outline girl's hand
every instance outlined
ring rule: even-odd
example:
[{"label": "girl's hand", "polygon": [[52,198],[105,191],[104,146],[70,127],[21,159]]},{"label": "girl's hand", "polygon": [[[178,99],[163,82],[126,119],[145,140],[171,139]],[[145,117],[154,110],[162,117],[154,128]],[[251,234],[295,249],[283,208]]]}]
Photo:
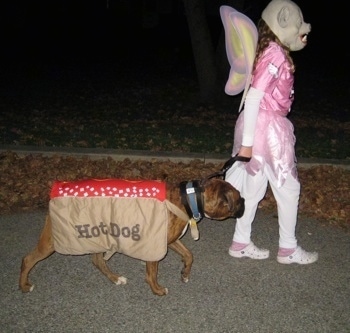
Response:
[{"label": "girl's hand", "polygon": [[244,157],[251,158],[252,156],[252,147],[241,146],[241,147],[238,153],[238,156],[242,156]]}]

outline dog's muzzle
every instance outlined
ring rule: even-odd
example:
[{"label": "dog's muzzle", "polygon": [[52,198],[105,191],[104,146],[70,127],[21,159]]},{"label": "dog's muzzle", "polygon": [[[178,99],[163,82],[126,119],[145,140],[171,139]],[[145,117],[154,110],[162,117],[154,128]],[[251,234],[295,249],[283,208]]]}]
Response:
[{"label": "dog's muzzle", "polygon": [[238,207],[238,208],[234,214],[233,218],[241,218],[243,216],[245,209],[245,199],[241,197],[239,200],[238,205],[237,203]]}]

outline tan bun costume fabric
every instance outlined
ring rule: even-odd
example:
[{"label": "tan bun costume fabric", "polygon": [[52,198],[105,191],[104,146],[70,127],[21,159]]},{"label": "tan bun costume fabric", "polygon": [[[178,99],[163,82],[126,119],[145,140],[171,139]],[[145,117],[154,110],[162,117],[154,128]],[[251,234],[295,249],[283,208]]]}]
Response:
[{"label": "tan bun costume fabric", "polygon": [[55,182],[51,191],[51,199],[49,205],[49,212],[52,222],[52,231],[55,250],[59,253],[64,254],[77,255],[106,252],[104,257],[107,261],[116,252],[146,261],[158,261],[166,255],[167,249],[167,229],[170,210],[183,219],[188,220],[188,216],[171,203],[166,200],[166,192],[165,183],[157,181],[132,181],[111,179],[103,180],[85,180],[73,182]]}]

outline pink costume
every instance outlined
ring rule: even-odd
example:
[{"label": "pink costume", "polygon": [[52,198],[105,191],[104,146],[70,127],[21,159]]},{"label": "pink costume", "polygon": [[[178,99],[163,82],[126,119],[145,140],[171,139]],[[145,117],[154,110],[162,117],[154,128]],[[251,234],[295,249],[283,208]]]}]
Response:
[{"label": "pink costume", "polygon": [[[239,115],[235,128],[233,154],[248,154],[252,158],[248,163],[236,162],[226,173],[225,180],[238,189],[245,200],[245,211],[243,216],[237,220],[232,244],[229,250],[231,256],[237,258],[248,257],[254,259],[265,259],[269,257],[269,250],[257,248],[251,240],[251,229],[259,202],[264,196],[269,182],[277,203],[279,228],[279,249],[276,261],[283,264],[309,264],[318,260],[318,253],[307,252],[297,245],[295,234],[300,191],[300,184],[298,180],[294,147],[295,143],[294,127],[287,117],[294,99],[293,89],[294,77],[286,51],[269,36],[270,43],[265,47],[263,39],[258,40],[258,32],[251,20],[231,7],[221,5],[220,12],[225,30],[226,50],[231,67],[229,78],[225,87],[225,92],[230,95],[236,95],[244,89],[242,100],[239,110],[244,102],[244,111]],[[308,34],[311,30],[311,24],[305,23],[300,9],[292,0],[271,0],[262,13],[261,18],[282,45],[291,51],[297,51],[306,47]],[[264,49],[263,54],[258,54],[259,58],[252,73],[254,57],[258,43]],[[263,26],[260,33],[264,34]]]},{"label": "pink costume", "polygon": [[[251,225],[254,219],[259,201],[263,198],[266,192],[268,180],[270,184],[277,202],[280,231],[280,237],[279,244],[280,248],[296,248],[297,242],[295,235],[295,230],[300,190],[300,184],[298,180],[294,148],[295,140],[293,124],[286,118],[294,98],[293,93],[294,76],[289,69],[289,64],[284,51],[278,44],[271,42],[260,59],[253,74],[251,87],[248,93],[246,103],[250,100],[252,90],[261,97],[257,119],[247,119],[248,123],[256,122],[252,136],[253,153],[251,161],[247,163],[237,163],[226,173],[226,180],[239,190],[245,199],[245,212],[242,218],[237,220],[233,241],[244,244],[250,243],[251,231]],[[244,140],[244,116],[246,111],[244,109],[240,114],[235,127],[234,139],[233,156],[237,154]]]},{"label": "pink costume", "polygon": [[[264,168],[265,163],[269,165],[277,181],[278,187],[282,186],[289,172],[291,172],[293,177],[297,179],[297,174],[294,149],[295,137],[293,133],[294,129],[292,124],[286,117],[289,112],[294,98],[293,93],[293,89],[294,77],[289,68],[289,64],[285,57],[284,51],[280,46],[275,43],[271,42],[269,47],[265,51],[254,72],[251,86],[265,93],[260,103],[260,107],[255,132],[253,148],[253,155],[251,160],[246,166],[246,170],[250,175],[254,175],[260,170]],[[242,112],[236,124],[234,138],[233,156],[237,154],[242,144],[244,112]],[[270,73],[269,68],[270,63],[277,68],[279,73],[274,74]]]}]

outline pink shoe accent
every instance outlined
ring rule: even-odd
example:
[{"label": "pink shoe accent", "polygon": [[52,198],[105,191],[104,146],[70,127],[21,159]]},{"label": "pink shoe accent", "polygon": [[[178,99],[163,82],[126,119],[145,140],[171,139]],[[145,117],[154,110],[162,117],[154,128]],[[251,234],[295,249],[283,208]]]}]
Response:
[{"label": "pink shoe accent", "polygon": [[233,241],[231,246],[230,248],[234,251],[239,251],[245,248],[245,247],[249,245],[249,243],[241,243],[234,241]]},{"label": "pink shoe accent", "polygon": [[297,248],[279,248],[278,252],[278,256],[283,257],[291,255],[296,249]]},{"label": "pink shoe accent", "polygon": [[267,259],[269,256],[269,250],[263,249],[259,249],[259,248],[255,246],[253,242],[249,242],[251,243],[249,244],[242,249],[237,251],[230,247],[229,252],[229,254],[233,257],[237,258],[241,258],[245,257],[253,259]]}]

